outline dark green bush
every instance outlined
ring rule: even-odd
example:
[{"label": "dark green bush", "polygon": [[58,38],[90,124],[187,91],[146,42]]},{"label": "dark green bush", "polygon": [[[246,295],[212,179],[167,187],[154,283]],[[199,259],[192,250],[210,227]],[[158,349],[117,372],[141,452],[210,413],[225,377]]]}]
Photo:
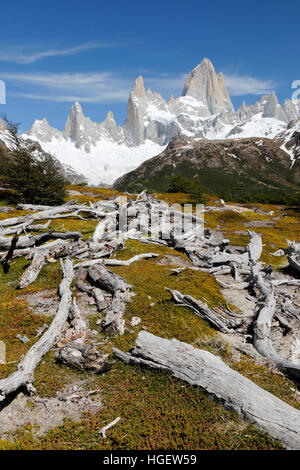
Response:
[{"label": "dark green bush", "polygon": [[61,172],[61,168],[58,162],[51,155],[42,153],[36,154],[34,147],[28,145],[18,134],[18,124],[12,123],[5,118],[4,119],[9,132],[12,145],[10,151],[2,151],[0,154],[0,172],[1,180],[6,186],[12,190],[18,202],[35,204],[58,205],[64,202],[66,195],[65,187],[66,183],[65,179]]}]

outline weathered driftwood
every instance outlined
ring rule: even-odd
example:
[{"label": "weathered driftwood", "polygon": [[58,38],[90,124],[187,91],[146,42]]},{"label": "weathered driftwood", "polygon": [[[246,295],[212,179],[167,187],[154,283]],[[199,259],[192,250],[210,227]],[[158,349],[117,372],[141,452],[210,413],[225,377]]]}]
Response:
[{"label": "weathered driftwood", "polygon": [[18,284],[19,288],[23,289],[35,281],[46,262],[45,254],[41,251],[36,251],[34,254],[32,262],[30,265],[24,272],[19,279]]},{"label": "weathered driftwood", "polygon": [[[54,250],[61,249],[62,244],[63,246],[68,245],[68,242],[65,240],[58,240],[60,239],[49,242],[41,246],[19,249],[15,249],[13,254],[13,258],[20,257],[28,257],[29,259],[33,257],[33,256],[36,251],[49,250]],[[4,255],[3,251],[0,254]]]},{"label": "weathered driftwood", "polygon": [[63,279],[60,284],[59,288],[60,302],[55,316],[50,326],[40,339],[32,346],[19,363],[18,370],[13,373],[5,379],[0,380],[0,400],[4,400],[7,395],[17,390],[21,387],[26,387],[30,392],[33,388],[32,384],[34,380],[34,371],[41,358],[56,344],[60,337],[65,323],[68,317],[71,301],[71,294],[70,287],[73,277],[73,267],[71,259],[67,259],[61,262],[61,266],[63,271]]},{"label": "weathered driftwood", "polygon": [[280,440],[288,449],[300,449],[300,411],[293,408],[229,367],[218,357],[204,350],[197,349],[190,345],[174,339],[170,340],[155,336],[145,331],[141,331],[138,336],[135,347],[131,354],[127,354],[117,349],[113,349],[115,356],[128,364],[139,364],[169,372],[174,376],[194,385],[204,388],[211,396],[221,400],[225,407],[234,410],[274,438]]},{"label": "weathered driftwood", "polygon": [[77,278],[76,283],[76,287],[81,291],[89,294],[92,292],[93,288],[94,287],[89,284],[88,284],[85,282],[87,278],[87,270],[81,267],[78,270]]},{"label": "weathered driftwood", "polygon": [[105,219],[98,223],[92,237],[92,241],[97,242],[103,239],[105,233],[111,230],[115,224],[116,217],[118,213],[119,212],[112,212],[114,213],[106,214],[107,216]]},{"label": "weathered driftwood", "polygon": [[271,280],[271,284],[276,287],[283,285],[300,286],[300,279],[297,280],[293,279],[284,279],[280,280]]},{"label": "weathered driftwood", "polygon": [[235,283],[226,283],[220,280],[218,280],[218,282],[222,288],[226,289],[230,289],[243,290],[248,288],[250,284],[247,282],[242,282],[234,284]]},{"label": "weathered driftwood", "polygon": [[178,306],[183,306],[189,308],[194,311],[197,315],[206,320],[215,328],[220,331],[226,333],[233,329],[244,329],[247,319],[247,317],[239,315],[236,315],[228,311],[225,311],[217,307],[208,307],[206,303],[194,298],[194,297],[187,295],[182,295],[179,291],[166,288],[172,295],[175,301]]},{"label": "weathered driftwood", "polygon": [[70,325],[65,334],[58,344],[60,347],[65,345],[71,342],[75,342],[78,344],[86,344],[88,337],[88,325],[81,313],[77,305],[75,297],[74,297],[71,305],[68,320]]},{"label": "weathered driftwood", "polygon": [[274,363],[279,369],[284,371],[299,381],[300,379],[300,364],[295,364],[282,358],[281,357],[274,348],[271,338],[271,330],[272,320],[275,313],[276,305],[276,301],[274,291],[274,287],[263,279],[260,268],[260,263],[256,263],[252,268],[253,274],[253,279],[256,286],[259,290],[263,299],[263,306],[260,310],[258,315],[254,322],[253,328],[254,332],[253,339],[253,343],[258,352],[263,356]]},{"label": "weathered driftwood", "polygon": [[106,431],[116,424],[118,423],[121,418],[119,417],[117,417],[117,418],[105,426],[100,429],[99,432],[102,436],[104,438],[108,437],[106,435]]},{"label": "weathered driftwood", "polygon": [[104,297],[103,291],[100,289],[96,287],[91,286],[91,285],[86,283],[87,277],[87,273],[86,269],[80,268],[78,271],[76,286],[79,290],[93,296],[97,306],[97,309],[99,312],[103,310],[107,307],[108,303],[107,301],[106,303],[105,297],[110,297],[111,299],[111,294],[105,295]]},{"label": "weathered driftwood", "polygon": [[217,254],[210,259],[210,263],[213,264],[224,264],[233,262],[242,265],[247,265],[249,260],[248,253],[239,254],[235,254],[223,252]]},{"label": "weathered driftwood", "polygon": [[126,305],[132,294],[131,289],[131,285],[127,283],[124,279],[117,275],[101,264],[99,264],[88,269],[88,276],[94,286],[103,288],[107,290],[113,295],[111,303],[106,310],[105,317],[102,324],[103,329],[115,334],[123,334],[125,330],[125,321],[123,317],[126,309]]},{"label": "weathered driftwood", "polygon": [[9,268],[9,263],[13,256],[14,251],[18,242],[19,236],[19,232],[17,232],[13,237],[11,241],[11,244],[8,251],[5,256],[1,259],[1,265],[3,266],[3,270],[5,274],[8,272]]},{"label": "weathered driftwood", "polygon": [[[74,213],[74,205],[69,206],[64,206],[56,207],[31,214],[26,215],[12,218],[8,218],[0,221],[0,226],[3,227],[22,225],[26,226],[27,225],[32,225],[35,221],[51,219],[56,218],[60,218],[64,215],[69,212]],[[80,206],[78,209],[82,208],[84,206]]]},{"label": "weathered driftwood", "polygon": [[300,380],[300,364],[295,364],[282,358],[277,352],[274,347],[271,338],[271,332],[272,320],[276,311],[276,301],[274,289],[274,285],[265,279],[262,270],[263,264],[257,261],[261,257],[262,245],[261,236],[253,232],[249,231],[250,241],[248,245],[248,249],[251,266],[252,278],[254,284],[260,292],[263,303],[253,324],[253,343],[256,349],[261,355],[274,363],[278,369],[283,370],[297,380]]},{"label": "weathered driftwood", "polygon": [[113,362],[108,360],[109,354],[98,350],[90,345],[75,342],[71,342],[67,344],[67,345],[60,349],[57,355],[59,361],[65,364],[75,368],[90,370],[96,373],[100,373],[108,371],[110,369]]},{"label": "weathered driftwood", "polygon": [[[106,308],[107,308],[107,304],[108,305],[105,299],[105,297],[102,290],[98,288],[93,288],[92,291],[93,296],[95,300],[97,306],[97,310],[100,312]],[[107,295],[106,297],[108,297]]]},{"label": "weathered driftwood", "polygon": [[[82,237],[80,232],[59,232],[49,231],[34,236],[28,235],[23,236],[18,239],[16,246],[17,249],[31,247],[36,245],[40,245],[52,239],[56,239],[67,240],[71,239],[78,240]],[[9,249],[13,238],[4,237],[0,237],[0,249]]]},{"label": "weathered driftwood", "polygon": [[105,265],[116,266],[128,266],[135,262],[145,259],[155,258],[159,256],[159,254],[153,253],[144,253],[142,254],[136,255],[131,258],[127,260],[109,259],[104,259],[103,262]]},{"label": "weathered driftwood", "polygon": [[254,263],[258,261],[261,256],[262,250],[262,240],[260,235],[259,235],[255,232],[248,230],[249,238],[250,236],[250,241],[247,247],[247,251],[249,254],[249,260]]}]

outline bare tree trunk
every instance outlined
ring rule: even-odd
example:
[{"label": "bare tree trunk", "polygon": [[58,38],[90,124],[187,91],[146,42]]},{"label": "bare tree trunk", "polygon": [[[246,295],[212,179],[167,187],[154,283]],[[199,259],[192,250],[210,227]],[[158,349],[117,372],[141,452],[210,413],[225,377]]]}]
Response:
[{"label": "bare tree trunk", "polygon": [[169,372],[175,377],[182,379],[191,384],[202,387],[212,396],[222,401],[225,407],[237,412],[274,438],[279,440],[287,447],[291,449],[300,449],[300,412],[258,386],[251,381],[229,367],[221,359],[207,351],[195,348],[190,345],[175,339],[169,340],[158,337],[145,331],[141,331],[138,336],[135,347],[130,355],[114,348],[114,355],[126,363],[144,365]]}]

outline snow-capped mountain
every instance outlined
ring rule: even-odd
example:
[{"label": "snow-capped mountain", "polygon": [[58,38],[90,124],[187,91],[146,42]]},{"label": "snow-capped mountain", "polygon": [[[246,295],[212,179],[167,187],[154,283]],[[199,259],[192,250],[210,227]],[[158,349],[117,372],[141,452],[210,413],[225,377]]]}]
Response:
[{"label": "snow-capped mountain", "polygon": [[[15,145],[9,132],[4,122],[0,118],[0,150],[6,154],[10,153],[15,149]],[[60,169],[62,175],[72,184],[78,184],[85,181],[85,176],[75,171],[71,166],[63,164],[57,159],[55,159]],[[30,151],[37,159],[45,157],[47,153],[46,151],[42,149],[40,143],[27,137],[23,142],[26,149]]]},{"label": "snow-capped mountain", "polygon": [[217,74],[210,60],[205,58],[186,78],[182,95],[175,99],[172,95],[168,102],[158,93],[145,89],[142,75],[137,78],[129,97],[126,121],[121,127],[117,125],[112,112],[108,112],[106,119],[101,123],[97,123],[85,116],[79,103],[72,106],[63,132],[51,127],[46,118],[35,121],[27,136],[39,142],[44,150],[53,154],[64,164],[71,166],[77,171],[84,174],[90,184],[112,184],[115,179],[139,166],[145,160],[160,153],[174,136],[197,139],[219,139],[249,137],[273,137],[287,130],[288,123],[300,117],[300,100],[296,101],[286,100],[282,107],[274,93],[264,96],[255,104],[248,106],[244,103],[235,111],[226,87],[222,73]]}]

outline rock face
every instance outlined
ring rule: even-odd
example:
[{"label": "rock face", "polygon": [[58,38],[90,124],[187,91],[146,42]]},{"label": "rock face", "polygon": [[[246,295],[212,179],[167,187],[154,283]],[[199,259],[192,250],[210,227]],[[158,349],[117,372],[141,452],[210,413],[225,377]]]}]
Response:
[{"label": "rock face", "polygon": [[197,67],[192,70],[186,79],[182,96],[190,96],[201,102],[208,111],[207,115],[217,114],[221,112],[234,112],[234,108],[227,91],[222,73],[216,74],[214,67],[209,59],[205,58]]},{"label": "rock face", "polygon": [[32,136],[36,138],[41,142],[46,142],[51,141],[53,137],[54,138],[59,139],[57,140],[63,139],[63,133],[51,126],[48,122],[46,118],[41,119],[43,120],[36,120],[33,125],[30,131],[28,131],[28,135]]},{"label": "rock face", "polygon": [[[82,165],[78,165],[79,159],[91,154],[91,160],[103,161],[100,167],[104,169],[106,183],[111,183],[110,170],[104,161],[107,157],[108,150],[118,159],[117,165],[123,173],[128,170],[128,166],[134,167],[141,156],[137,150],[146,144],[145,159],[157,154],[157,146],[165,147],[173,137],[204,139],[223,139],[235,137],[273,137],[285,131],[289,122],[300,117],[300,100],[286,100],[281,107],[274,92],[264,96],[257,102],[249,106],[245,103],[235,111],[228,93],[222,73],[217,74],[210,60],[206,58],[188,74],[185,82],[182,96],[175,98],[171,96],[168,102],[162,95],[149,89],[146,92],[142,75],[137,78],[129,97],[126,120],[122,126],[117,126],[113,114],[109,111],[105,120],[101,123],[97,123],[85,116],[79,102],[72,106],[63,132],[51,127],[46,119],[35,121],[32,128],[28,133],[32,139],[38,140],[47,151],[55,150],[56,156],[64,161],[67,153],[74,158],[74,165],[82,170]],[[132,165],[127,159],[127,168],[123,162],[125,156],[130,155],[127,149],[132,149]],[[90,168],[86,174],[90,180],[90,174],[98,170]],[[102,182],[99,174],[98,182]],[[133,157],[139,155],[138,159]]]},{"label": "rock face", "polygon": [[[160,154],[144,162],[135,170],[119,178],[114,185],[115,189],[140,192],[145,189],[163,192],[167,190],[170,182],[170,177],[176,175],[184,176],[191,180],[198,176],[201,185],[206,192],[214,194],[227,200],[255,200],[261,202],[268,199],[282,203],[293,197],[299,189],[300,177],[300,158],[295,160],[292,166],[291,156],[283,146],[286,136],[282,135],[279,139],[257,138],[227,139],[221,140],[183,140],[177,137],[171,140],[167,148]],[[291,137],[285,145],[295,145],[298,138],[294,128],[290,130]]]},{"label": "rock face", "polygon": [[75,147],[88,153],[101,141],[105,141],[132,147],[138,146],[148,141],[161,145],[166,145],[172,137],[179,135],[187,137],[206,138],[226,138],[239,132],[243,137],[254,136],[268,136],[272,137],[285,129],[288,122],[300,116],[300,101],[286,100],[283,106],[279,104],[275,93],[264,96],[255,104],[248,106],[244,103],[239,109],[235,111],[228,93],[222,73],[217,74],[210,60],[206,58],[188,74],[185,82],[182,96],[175,99],[172,95],[168,102],[158,93],[151,90],[145,90],[143,77],[139,76],[136,80],[128,100],[127,116],[123,126],[117,126],[113,114],[109,111],[105,120],[99,124],[84,116],[81,105],[77,102],[72,106],[63,133],[51,127],[46,119],[36,120],[28,134],[41,142],[47,142],[63,139],[72,143]]}]

